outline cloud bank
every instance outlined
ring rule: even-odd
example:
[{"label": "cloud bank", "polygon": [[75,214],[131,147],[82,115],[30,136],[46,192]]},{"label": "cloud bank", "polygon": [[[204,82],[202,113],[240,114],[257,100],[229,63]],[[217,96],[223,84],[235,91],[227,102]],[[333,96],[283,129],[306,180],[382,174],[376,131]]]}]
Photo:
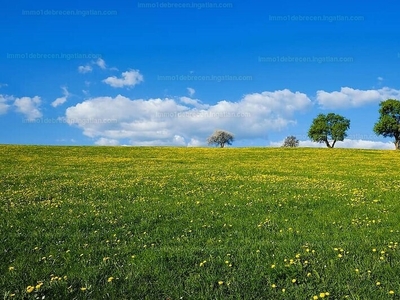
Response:
[{"label": "cloud bank", "polygon": [[347,87],[342,87],[340,91],[328,92],[321,90],[317,91],[316,100],[320,107],[324,109],[352,108],[359,107],[366,105],[380,102],[389,99],[400,99],[400,90],[398,90],[386,87],[380,89],[374,90],[363,90],[355,89]]},{"label": "cloud bank", "polygon": [[305,94],[284,89],[272,92],[255,93],[246,95],[240,100],[236,102],[223,100],[213,105],[203,105],[200,100],[183,97],[177,100],[169,98],[141,99],[132,99],[119,95],[114,98],[108,97],[100,97],[89,99],[68,108],[65,116],[69,123],[82,129],[84,135],[97,139],[97,143],[105,143],[110,140],[114,143],[124,141],[132,145],[177,145],[196,146],[203,145],[203,140],[217,128],[228,130],[235,133],[238,138],[255,138],[264,137],[269,130],[278,131],[296,123],[293,115],[297,112],[306,111],[312,104],[310,99]]}]

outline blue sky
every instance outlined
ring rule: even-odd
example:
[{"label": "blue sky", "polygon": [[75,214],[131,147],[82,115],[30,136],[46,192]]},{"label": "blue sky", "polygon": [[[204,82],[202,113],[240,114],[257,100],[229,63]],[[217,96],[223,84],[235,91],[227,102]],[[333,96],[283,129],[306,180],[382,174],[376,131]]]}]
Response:
[{"label": "blue sky", "polygon": [[138,1],[71,1],[65,2],[20,0],[1,4],[0,49],[0,144],[97,145],[151,145],[206,146],[205,140],[216,128],[230,131],[237,136],[233,146],[280,146],[287,135],[295,135],[301,140],[300,146],[324,146],[309,142],[307,132],[313,119],[320,113],[336,112],[350,119],[351,125],[347,139],[335,147],[345,147],[394,149],[392,141],[375,135],[371,129],[378,118],[378,102],[391,98],[400,99],[400,26],[397,15],[398,5],[394,0],[375,3],[358,3],[314,1],[306,4],[293,1],[266,3],[259,1]]}]

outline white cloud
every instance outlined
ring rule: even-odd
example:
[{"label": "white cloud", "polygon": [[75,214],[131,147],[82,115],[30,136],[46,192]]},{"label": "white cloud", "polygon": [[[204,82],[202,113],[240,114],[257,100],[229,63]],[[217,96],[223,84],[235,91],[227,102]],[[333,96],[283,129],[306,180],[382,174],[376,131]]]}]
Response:
[{"label": "white cloud", "polygon": [[79,66],[78,69],[79,73],[86,74],[84,73],[92,72],[93,68],[89,65],[85,65],[87,66]]},{"label": "white cloud", "polygon": [[175,135],[173,138],[173,144],[176,145],[182,145],[180,146],[186,145],[184,137],[183,137],[179,135]]},{"label": "white cloud", "polygon": [[340,91],[326,92],[321,90],[317,91],[317,101],[320,106],[325,109],[345,108],[354,107],[359,107],[363,105],[374,103],[378,103],[381,101],[386,100],[390,98],[395,99],[400,99],[400,90],[384,87],[380,89],[370,90],[363,90],[355,89],[347,87],[342,87]]},{"label": "white cloud", "polygon": [[[335,147],[336,148],[344,148],[367,149],[387,149],[394,150],[394,144],[391,142],[385,142],[365,140],[359,139],[355,140],[351,139],[344,139],[344,141],[340,141],[336,142]],[[319,143],[313,142],[309,140],[304,140],[306,141],[300,141],[299,144],[300,147],[313,147],[326,148],[326,147],[325,143]],[[278,145],[282,145],[283,141],[282,142]]]},{"label": "white cloud", "polygon": [[279,90],[280,91],[270,92],[266,91],[262,93],[256,93],[245,95],[244,100],[247,106],[253,108],[258,107],[263,109],[263,111],[277,115],[290,115],[299,110],[305,110],[311,106],[311,102],[307,95],[303,93],[297,92],[294,93],[287,89]]},{"label": "white cloud", "polygon": [[6,114],[8,110],[11,106],[12,105],[8,104],[13,98],[12,96],[2,95],[0,93],[0,115],[2,114]]},{"label": "white cloud", "polygon": [[274,147],[281,147],[283,144],[284,140],[280,140],[282,141],[275,142],[271,141],[269,144],[269,146]]},{"label": "white cloud", "polygon": [[0,88],[5,87],[9,86],[7,85],[9,84],[1,83],[0,84]]},{"label": "white cloud", "polygon": [[57,98],[56,100],[51,103],[51,104],[53,107],[57,107],[57,106],[61,105],[67,101],[67,99],[70,95],[70,94],[67,89],[66,87],[61,87],[62,91],[63,89],[63,95],[65,96]]},{"label": "white cloud", "polygon": [[377,77],[378,82],[379,81],[383,81],[385,79],[382,77]]},{"label": "white cloud", "polygon": [[202,141],[195,138],[191,138],[191,139],[187,146],[190,147],[199,147],[207,145],[205,144],[207,143],[203,142]]},{"label": "white cloud", "polygon": [[394,143],[392,142],[368,141],[370,140],[358,140],[344,139],[344,141],[342,142],[337,142],[334,147],[341,148],[349,148],[368,149],[387,149],[394,150],[395,148]]},{"label": "white cloud", "polygon": [[298,92],[294,93],[288,90],[258,93],[246,95],[238,102],[234,102],[223,100],[213,105],[209,105],[202,108],[193,107],[193,104],[199,104],[198,100],[192,102],[185,98],[186,103],[169,98],[159,99],[137,99],[133,100],[120,95],[114,98],[108,97],[101,97],[89,99],[70,107],[66,111],[66,117],[70,124],[77,126],[83,130],[84,135],[91,137],[104,138],[117,140],[128,139],[135,145],[181,145],[196,146],[201,144],[215,129],[220,128],[233,132],[237,139],[247,139],[264,137],[267,131],[278,131],[290,125],[297,124],[292,115],[298,111],[304,111],[312,105],[311,100],[304,94]]},{"label": "white cloud", "polygon": [[142,74],[140,74],[139,70],[131,70],[122,73],[122,78],[118,78],[115,76],[109,77],[103,80],[103,82],[113,87],[123,87],[125,86],[132,87],[138,84],[143,81],[143,77]]},{"label": "white cloud", "polygon": [[94,63],[102,69],[106,69],[106,65],[105,61],[101,58],[97,58],[99,59]]},{"label": "white cloud", "polygon": [[194,99],[187,97],[183,96],[185,97],[180,97],[180,101],[185,104],[193,106],[199,109],[205,109],[209,107],[210,106],[206,104],[202,104],[200,100],[196,99]]},{"label": "white cloud", "polygon": [[195,89],[188,87],[187,89],[190,97],[192,97],[195,93]]},{"label": "white cloud", "polygon": [[[93,67],[91,66],[97,66],[102,69],[104,70],[108,68],[107,67],[106,62],[101,58],[99,58],[95,61],[91,61],[90,64],[86,64],[85,66],[79,66],[78,69],[79,72],[85,74],[93,71]],[[118,70],[115,68],[110,68],[110,70]]]},{"label": "white cloud", "polygon": [[119,145],[119,141],[114,139],[101,138],[99,139],[95,142],[96,145],[103,146],[114,146]]},{"label": "white cloud", "polygon": [[41,101],[40,97],[36,96],[32,98],[30,97],[15,98],[14,105],[16,108],[17,112],[19,112],[25,115],[27,119],[31,120],[42,117],[42,113],[40,112],[39,107],[41,103]]}]

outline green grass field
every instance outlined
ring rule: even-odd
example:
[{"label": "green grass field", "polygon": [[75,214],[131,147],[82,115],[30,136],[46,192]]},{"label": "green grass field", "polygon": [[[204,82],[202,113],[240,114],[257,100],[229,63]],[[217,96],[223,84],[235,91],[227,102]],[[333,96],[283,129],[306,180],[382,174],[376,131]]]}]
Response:
[{"label": "green grass field", "polygon": [[0,292],[4,299],[324,299],[400,299],[400,256],[398,243],[400,238],[400,155],[395,151],[332,149],[230,148],[68,147],[0,146]]}]

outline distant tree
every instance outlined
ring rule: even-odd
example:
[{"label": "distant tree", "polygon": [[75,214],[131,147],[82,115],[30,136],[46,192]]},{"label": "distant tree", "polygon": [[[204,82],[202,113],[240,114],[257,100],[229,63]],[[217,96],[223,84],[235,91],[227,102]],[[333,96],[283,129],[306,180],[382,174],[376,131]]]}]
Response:
[{"label": "distant tree", "polygon": [[214,145],[220,146],[222,149],[225,145],[226,144],[231,145],[234,139],[234,135],[232,133],[222,130],[217,130],[209,137],[208,137],[207,141],[209,145],[213,144]]},{"label": "distant tree", "polygon": [[[325,143],[328,148],[334,148],[336,141],[343,141],[347,135],[346,131],[350,128],[350,121],[342,116],[332,113],[326,115],[320,114],[314,119],[312,124],[309,130],[308,135],[312,141],[321,143]],[[329,140],[332,140],[332,144],[330,144]]]},{"label": "distant tree", "polygon": [[382,135],[385,137],[393,137],[394,139],[395,149],[398,150],[400,149],[400,101],[393,99],[389,99],[380,103],[380,108],[379,110],[380,116],[377,123],[375,123],[373,130],[378,135]]},{"label": "distant tree", "polygon": [[288,136],[284,141],[283,145],[281,146],[284,147],[298,147],[299,143],[299,140],[294,136]]}]

